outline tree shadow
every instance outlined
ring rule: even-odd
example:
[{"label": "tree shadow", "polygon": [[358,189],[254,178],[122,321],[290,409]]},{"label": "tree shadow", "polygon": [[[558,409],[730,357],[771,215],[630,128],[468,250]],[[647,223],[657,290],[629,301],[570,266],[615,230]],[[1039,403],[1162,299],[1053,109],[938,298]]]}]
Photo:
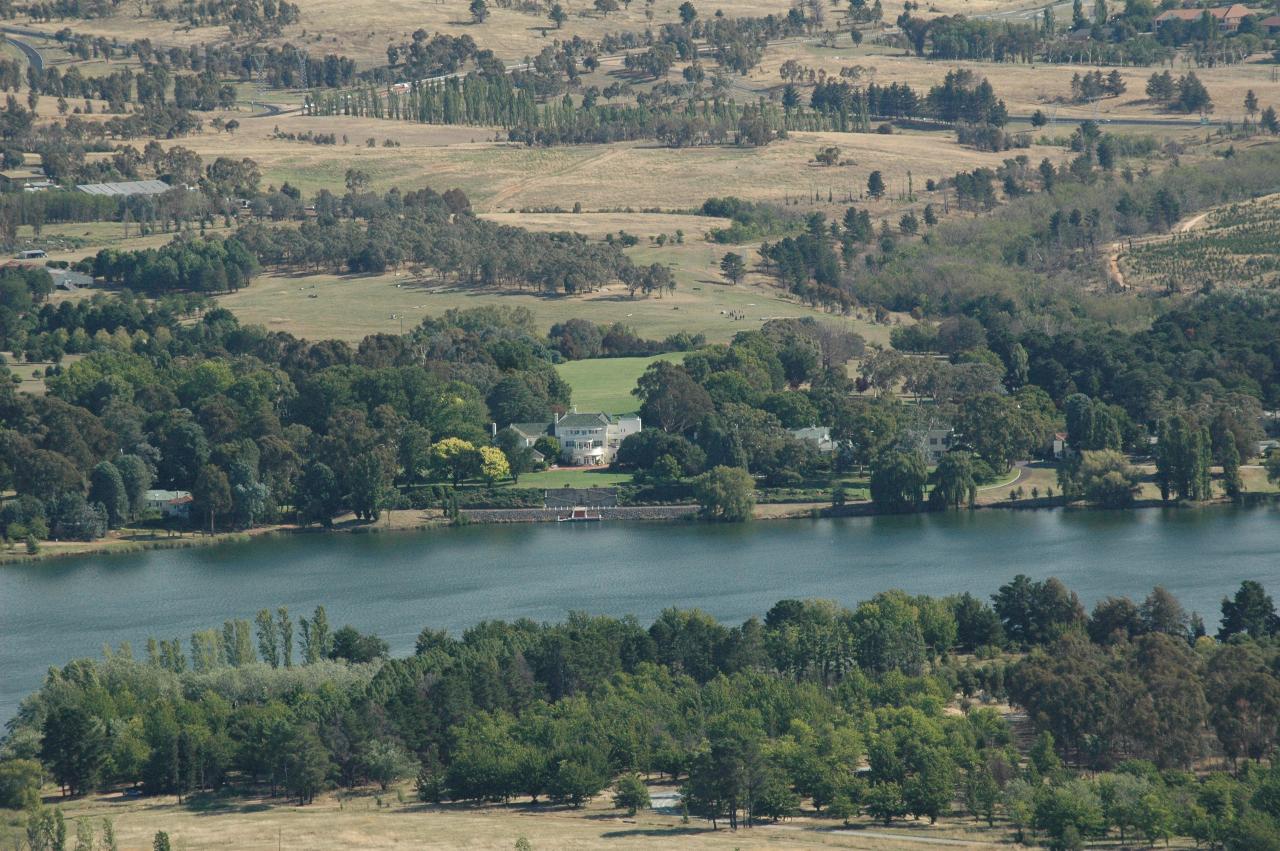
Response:
[{"label": "tree shadow", "polygon": [[669,828],[638,828],[606,832],[601,834],[602,838],[611,839],[617,839],[637,837],[671,837],[699,835],[708,832],[708,828],[684,827],[671,827]]}]

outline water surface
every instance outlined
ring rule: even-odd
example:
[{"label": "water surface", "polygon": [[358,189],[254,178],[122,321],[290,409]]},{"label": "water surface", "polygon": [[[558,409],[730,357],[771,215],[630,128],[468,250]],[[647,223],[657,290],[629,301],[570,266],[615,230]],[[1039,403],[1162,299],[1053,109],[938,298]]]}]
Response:
[{"label": "water surface", "polygon": [[396,534],[278,536],[213,547],[76,558],[0,567],[0,723],[12,716],[21,697],[38,687],[47,667],[101,652],[102,644],[129,641],[140,654],[148,637],[186,639],[192,631],[285,604],[297,618],[323,602],[335,627],[347,623],[387,638],[396,654],[408,653],[423,626],[459,631],[485,618],[559,620],[571,609],[611,615],[634,614],[647,622],[668,606],[699,607],[731,623],[764,613],[779,598],[828,597],[850,605],[888,588],[939,595],[968,591],[986,597],[1018,572],[1037,578],[1058,576],[1089,605],[1105,595],[1142,596],[1161,583],[1213,625],[1218,618],[1220,598],[1251,578],[1280,595],[1280,510],[1215,508],[1130,511],[985,511],[907,516],[761,522],[741,526],[625,523],[480,526]]}]

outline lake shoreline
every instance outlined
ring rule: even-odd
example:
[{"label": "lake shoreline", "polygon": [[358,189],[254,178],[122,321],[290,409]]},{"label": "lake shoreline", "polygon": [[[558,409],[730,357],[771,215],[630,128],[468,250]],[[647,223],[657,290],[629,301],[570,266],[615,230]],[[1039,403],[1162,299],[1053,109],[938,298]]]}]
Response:
[{"label": "lake shoreline", "polygon": [[[122,555],[153,550],[178,550],[247,542],[259,537],[322,534],[368,534],[390,532],[415,532],[452,525],[440,511],[401,510],[389,512],[387,519],[372,523],[356,520],[349,515],[328,527],[280,524],[239,531],[214,533],[184,532],[176,536],[141,536],[107,538],[92,542],[42,543],[40,552],[33,554],[18,552],[0,553],[0,567],[92,555]],[[1106,509],[1079,503],[1063,505],[1058,497],[979,504],[953,512],[997,510],[1027,511],[1031,510],[1100,511],[1126,512],[1160,508],[1197,509],[1234,504],[1226,497],[1197,503],[1165,502],[1158,499],[1138,500],[1123,509]],[[868,499],[835,506],[828,503],[756,503],[753,520],[761,521],[850,518],[882,516]],[[697,523],[696,507],[683,504],[606,508],[606,520],[652,523]],[[462,509],[463,525],[539,524],[556,522],[561,511],[553,509]],[[1247,508],[1280,501],[1280,493],[1248,493],[1234,503]]]}]

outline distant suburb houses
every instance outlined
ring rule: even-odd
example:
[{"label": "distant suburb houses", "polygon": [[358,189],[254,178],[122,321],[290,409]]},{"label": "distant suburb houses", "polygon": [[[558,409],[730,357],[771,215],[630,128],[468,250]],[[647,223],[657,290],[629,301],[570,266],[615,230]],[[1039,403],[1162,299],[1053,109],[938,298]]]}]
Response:
[{"label": "distant suburb houses", "polygon": [[613,416],[603,413],[579,413],[575,412],[555,416],[551,422],[513,423],[509,426],[524,440],[526,447],[532,448],[539,438],[552,435],[560,444],[561,458],[545,460],[573,466],[603,466],[612,463],[618,448],[626,437],[642,431],[641,419],[637,416]]},{"label": "distant suburb houses", "polygon": [[1216,22],[1222,32],[1236,32],[1246,17],[1259,15],[1256,11],[1239,4],[1232,4],[1208,9],[1200,7],[1167,9],[1154,18],[1154,23],[1157,29],[1174,21],[1190,23],[1200,20],[1205,13]]}]

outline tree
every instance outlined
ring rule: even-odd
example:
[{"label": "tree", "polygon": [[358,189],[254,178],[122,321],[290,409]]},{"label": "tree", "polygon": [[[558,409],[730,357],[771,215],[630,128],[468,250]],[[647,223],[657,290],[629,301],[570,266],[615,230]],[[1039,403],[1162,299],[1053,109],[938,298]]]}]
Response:
[{"label": "tree", "polygon": [[1069,500],[1081,495],[1088,501],[1105,508],[1124,508],[1131,505],[1139,486],[1140,475],[1123,454],[1115,450],[1084,451],[1067,459],[1059,471],[1059,480],[1062,485],[1064,497]]},{"label": "tree", "polygon": [[40,789],[43,777],[43,771],[40,763],[32,759],[9,759],[0,762],[0,808],[19,810],[35,809],[40,803]]},{"label": "tree", "polygon": [[335,660],[343,660],[355,664],[363,664],[388,657],[390,647],[386,641],[373,634],[362,634],[352,626],[346,625],[334,633],[331,640],[328,657]]},{"label": "tree", "polygon": [[1249,88],[1245,95],[1243,103],[1245,110],[1250,119],[1258,112],[1259,106],[1258,98],[1253,90]]},{"label": "tree", "polygon": [[1280,629],[1280,623],[1272,598],[1266,594],[1261,584],[1252,580],[1244,580],[1232,599],[1224,598],[1221,603],[1222,619],[1218,635],[1219,640],[1226,640],[1236,634],[1246,634],[1255,639],[1260,639],[1276,634]]},{"label": "tree", "polygon": [[1212,442],[1206,428],[1198,427],[1182,414],[1176,414],[1161,421],[1156,456],[1156,477],[1163,499],[1167,500],[1171,497],[1196,501],[1207,499],[1211,496],[1209,470]]},{"label": "tree", "polygon": [[1072,626],[1085,621],[1085,614],[1077,596],[1055,578],[1035,582],[1025,575],[1018,574],[1012,581],[1001,586],[993,597],[993,608],[1001,620],[1005,634],[1011,642],[1023,646],[1048,643],[1063,634]]},{"label": "tree", "polygon": [[936,822],[938,816],[949,807],[955,795],[956,769],[954,762],[942,747],[923,748],[910,760],[911,773],[903,787],[904,802],[909,812],[917,817],[922,816],[929,818],[931,824]]},{"label": "tree", "polygon": [[145,506],[145,492],[151,487],[153,480],[151,469],[143,459],[136,455],[129,454],[120,457],[114,462],[123,483],[129,507],[129,517],[137,517]]},{"label": "tree", "polygon": [[885,194],[886,188],[882,174],[878,169],[871,172],[868,178],[867,185],[868,195],[874,199],[879,199]]},{"label": "tree", "polygon": [[826,146],[819,149],[814,158],[814,161],[822,165],[830,167],[838,165],[840,161],[840,149],[836,146]]},{"label": "tree", "polygon": [[390,449],[383,445],[357,455],[352,461],[348,476],[350,508],[359,518],[374,521],[379,519],[382,508],[387,504],[392,488],[394,460]]},{"label": "tree", "polygon": [[473,22],[478,24],[484,22],[489,15],[489,11],[487,3],[483,0],[470,0],[469,9]]},{"label": "tree", "polygon": [[256,616],[258,650],[261,660],[273,668],[279,668],[281,660],[279,634],[276,623],[269,609],[261,609]]},{"label": "tree", "polygon": [[899,671],[908,675],[918,675],[926,658],[926,648],[918,611],[912,600],[899,590],[881,593],[859,605],[853,614],[852,623],[855,628],[856,659],[861,668],[871,673],[880,674],[890,671]]},{"label": "tree", "polygon": [[103,461],[94,467],[90,477],[89,502],[103,505],[107,513],[109,528],[118,528],[123,524],[130,514],[129,496],[120,472],[111,462]]},{"label": "tree", "polygon": [[72,796],[94,791],[101,780],[108,756],[107,739],[101,720],[76,706],[65,706],[51,712],[46,718],[42,727],[43,737],[40,748],[40,759],[49,769],[56,781]]},{"label": "tree", "polygon": [[894,782],[874,783],[868,790],[863,805],[868,815],[880,821],[887,826],[891,824],[893,819],[907,814],[907,809],[903,798],[901,786]]},{"label": "tree", "polygon": [[694,496],[700,506],[700,513],[704,518],[729,522],[741,522],[751,519],[755,502],[754,493],[754,480],[746,470],[740,467],[717,466],[693,480]]},{"label": "tree", "polygon": [[943,456],[931,477],[934,485],[929,497],[930,505],[935,508],[953,508],[958,509],[963,505],[973,506],[976,498],[977,485],[973,473],[971,456],[966,452],[949,452]]},{"label": "tree", "polygon": [[213,533],[216,527],[216,515],[230,511],[233,505],[230,488],[227,477],[221,469],[211,464],[206,464],[201,468],[192,491],[195,504],[198,508],[206,513],[209,521],[209,533]]},{"label": "tree", "polygon": [[690,1],[686,0],[679,6],[678,11],[682,24],[687,27],[692,25],[698,14],[696,9]]},{"label": "tree", "polygon": [[559,3],[552,4],[549,14],[549,18],[555,25],[557,29],[561,29],[564,22],[568,19],[568,15]]},{"label": "tree", "polygon": [[504,455],[507,463],[509,474],[514,482],[518,484],[520,475],[533,469],[535,465],[534,451],[525,445],[525,439],[513,430],[508,428],[499,432],[495,439],[495,445]]},{"label": "tree", "polygon": [[1273,135],[1280,133],[1280,118],[1278,118],[1274,107],[1268,106],[1262,113],[1260,121],[1260,126],[1263,131]]},{"label": "tree", "polygon": [[1229,439],[1223,442],[1220,460],[1223,473],[1222,482],[1224,492],[1230,499],[1238,499],[1243,492],[1244,487],[1240,472],[1240,456],[1234,439]]},{"label": "tree", "polygon": [[277,628],[280,639],[280,656],[283,667],[288,668],[292,667],[293,661],[293,626],[286,606],[277,608]]},{"label": "tree", "polygon": [[613,803],[614,807],[621,809],[626,809],[629,816],[634,816],[638,809],[650,807],[650,798],[647,787],[639,776],[633,772],[624,773],[616,782]]},{"label": "tree", "polygon": [[324,606],[320,605],[315,610],[310,620],[304,618],[300,619],[300,625],[302,636],[302,651],[304,662],[309,665],[329,657],[332,651],[332,637]]},{"label": "tree", "polygon": [[499,448],[491,446],[484,446],[479,449],[481,458],[480,469],[480,474],[491,487],[498,480],[509,477],[511,473],[510,466],[506,456]]},{"label": "tree", "polygon": [[264,518],[268,509],[270,494],[269,488],[258,480],[257,472],[254,466],[243,458],[238,458],[231,463],[228,479],[231,487],[232,507],[234,523],[237,528],[247,528],[254,525]]},{"label": "tree", "polygon": [[724,255],[720,262],[720,268],[722,273],[732,284],[736,285],[744,275],[746,270],[745,261],[742,255],[730,252]]},{"label": "tree", "polygon": [[687,432],[699,423],[705,415],[713,412],[715,406],[707,390],[695,381],[684,366],[660,359],[649,365],[638,381],[637,387],[631,392],[641,400],[640,413],[643,423],[653,424],[667,432]]},{"label": "tree", "polygon": [[923,504],[925,486],[928,478],[927,469],[923,456],[917,452],[895,451],[888,452],[873,460],[870,481],[870,496],[877,510],[886,513],[914,511]]},{"label": "tree", "polygon": [[455,487],[464,480],[480,473],[483,461],[480,451],[471,443],[460,438],[450,437],[433,444],[431,450],[432,467],[437,476],[449,478]]},{"label": "tree", "polygon": [[398,743],[384,739],[374,739],[367,744],[361,756],[361,764],[368,777],[379,785],[381,790],[386,791],[392,782],[407,777],[414,776],[418,769],[416,761]]},{"label": "tree", "polygon": [[303,471],[295,498],[301,521],[304,525],[317,521],[327,527],[332,525],[332,518],[339,510],[341,503],[341,496],[336,476],[332,469],[322,462],[312,461]]},{"label": "tree", "polygon": [[286,784],[289,791],[298,797],[299,804],[304,805],[311,803],[317,793],[323,789],[327,779],[330,767],[329,754],[314,730],[309,727],[301,727],[296,730],[286,750]]},{"label": "tree", "polygon": [[171,851],[171,844],[169,836],[166,831],[157,831],[153,838],[152,851]]}]

